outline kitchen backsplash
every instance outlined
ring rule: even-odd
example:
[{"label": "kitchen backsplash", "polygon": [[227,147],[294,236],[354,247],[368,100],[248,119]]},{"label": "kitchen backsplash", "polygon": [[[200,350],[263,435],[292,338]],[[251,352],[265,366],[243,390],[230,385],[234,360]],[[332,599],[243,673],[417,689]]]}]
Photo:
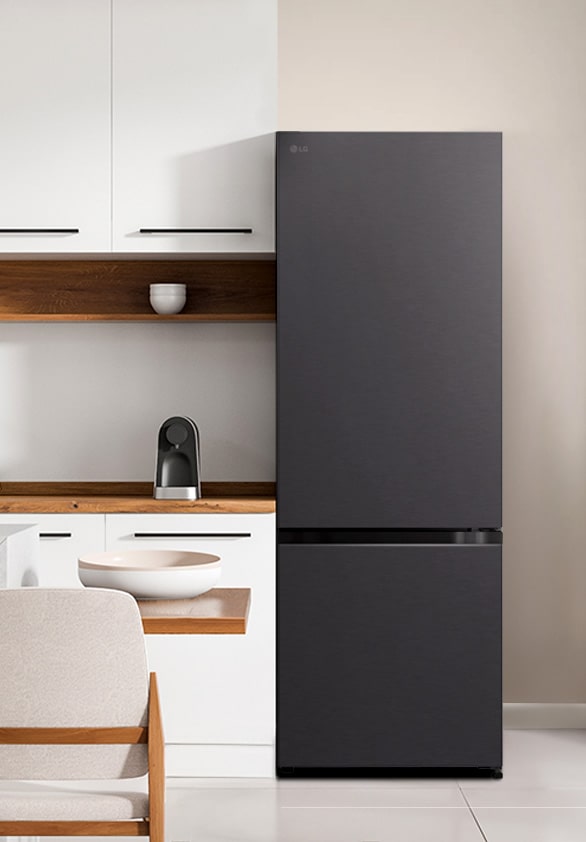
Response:
[{"label": "kitchen backsplash", "polygon": [[196,421],[201,437],[203,480],[273,480],[275,467],[275,324],[225,324],[127,323],[106,324],[2,324],[0,332],[0,480],[149,480],[153,477],[157,434],[160,423],[173,414],[188,415]]}]

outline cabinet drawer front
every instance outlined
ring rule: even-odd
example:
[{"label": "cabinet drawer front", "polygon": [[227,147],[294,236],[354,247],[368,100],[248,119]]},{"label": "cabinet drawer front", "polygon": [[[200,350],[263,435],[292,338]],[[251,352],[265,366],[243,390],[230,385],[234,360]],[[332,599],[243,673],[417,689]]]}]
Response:
[{"label": "cabinet drawer front", "polygon": [[99,514],[80,515],[42,514],[22,514],[0,515],[0,522],[36,525],[39,536],[40,570],[38,585],[42,587],[80,587],[77,571],[77,562],[80,555],[90,552],[99,552],[105,550],[104,516]]},{"label": "cabinet drawer front", "polygon": [[275,547],[275,516],[271,514],[253,515],[163,515],[106,515],[106,545],[108,550],[180,548],[212,553],[221,556],[222,573],[218,587],[251,587],[252,597],[248,627],[246,635],[150,635],[146,637],[150,668],[156,671],[159,679],[166,740],[171,743],[228,744],[272,744],[274,737],[274,688],[275,626],[274,613]]},{"label": "cabinet drawer front", "polygon": [[266,569],[271,566],[267,558],[267,550],[274,555],[274,515],[233,515],[229,514],[207,515],[106,515],[106,550],[181,549],[212,553],[221,557],[222,575],[218,587],[250,587],[267,593]]}]

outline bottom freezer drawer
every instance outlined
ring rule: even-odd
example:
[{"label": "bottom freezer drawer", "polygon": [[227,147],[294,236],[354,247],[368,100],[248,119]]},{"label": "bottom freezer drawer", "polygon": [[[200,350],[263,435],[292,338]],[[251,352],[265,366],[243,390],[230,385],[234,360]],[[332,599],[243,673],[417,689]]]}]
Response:
[{"label": "bottom freezer drawer", "polygon": [[295,774],[296,770],[394,768],[499,768],[502,764],[501,619],[501,547],[497,545],[281,545],[278,550],[277,767],[279,774]]}]

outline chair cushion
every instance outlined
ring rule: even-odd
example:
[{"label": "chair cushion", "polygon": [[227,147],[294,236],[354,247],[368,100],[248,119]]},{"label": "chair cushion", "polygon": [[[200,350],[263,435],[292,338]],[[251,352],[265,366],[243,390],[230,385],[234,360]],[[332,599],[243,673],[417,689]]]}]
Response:
[{"label": "chair cushion", "polygon": [[142,819],[148,816],[147,778],[118,781],[85,781],[81,782],[61,781],[32,781],[0,782],[0,821],[38,820],[57,821],[108,821]]}]

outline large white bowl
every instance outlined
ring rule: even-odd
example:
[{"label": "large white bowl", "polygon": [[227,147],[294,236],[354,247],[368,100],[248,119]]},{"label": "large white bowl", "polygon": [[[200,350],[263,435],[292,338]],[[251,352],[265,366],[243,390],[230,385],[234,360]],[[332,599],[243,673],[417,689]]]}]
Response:
[{"label": "large white bowl", "polygon": [[109,588],[125,591],[138,598],[180,599],[196,596],[209,590],[219,581],[221,570],[220,557],[207,553],[173,550],[131,550],[119,552],[106,552],[87,554],[78,559],[78,569],[80,581],[86,586]]}]

